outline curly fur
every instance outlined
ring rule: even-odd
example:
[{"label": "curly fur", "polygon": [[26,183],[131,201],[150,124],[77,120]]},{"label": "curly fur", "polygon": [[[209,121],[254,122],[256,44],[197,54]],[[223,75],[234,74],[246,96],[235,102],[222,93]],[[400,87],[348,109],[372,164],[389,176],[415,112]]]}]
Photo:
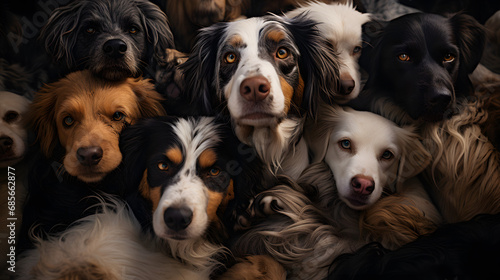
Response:
[{"label": "curly fur", "polygon": [[433,156],[433,163],[425,170],[425,176],[433,185],[432,192],[444,217],[448,222],[452,222],[468,220],[480,213],[488,213],[492,214],[500,212],[500,159],[497,151],[481,130],[481,126],[487,119],[487,114],[482,108],[481,101],[463,99],[458,102],[459,113],[444,121],[434,124],[425,124],[422,129],[423,143]]}]

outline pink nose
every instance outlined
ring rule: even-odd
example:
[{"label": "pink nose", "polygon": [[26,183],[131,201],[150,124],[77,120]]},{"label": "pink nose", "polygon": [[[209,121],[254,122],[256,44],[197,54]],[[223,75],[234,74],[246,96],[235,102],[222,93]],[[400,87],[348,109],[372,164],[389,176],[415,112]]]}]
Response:
[{"label": "pink nose", "polygon": [[240,86],[240,93],[242,97],[248,101],[253,102],[258,102],[263,100],[269,95],[271,86],[269,82],[265,77],[261,76],[257,76],[255,77],[251,77],[244,80],[243,81]]},{"label": "pink nose", "polygon": [[364,176],[355,176],[351,181],[351,185],[355,193],[361,195],[370,195],[374,190],[375,184],[373,178]]}]

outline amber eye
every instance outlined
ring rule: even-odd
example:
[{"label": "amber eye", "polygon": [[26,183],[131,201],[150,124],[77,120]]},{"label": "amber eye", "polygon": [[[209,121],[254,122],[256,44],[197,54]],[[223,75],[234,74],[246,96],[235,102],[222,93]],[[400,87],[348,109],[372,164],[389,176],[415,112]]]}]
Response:
[{"label": "amber eye", "polygon": [[94,34],[96,32],[95,28],[91,27],[90,27],[86,29],[86,32],[89,34]]},{"label": "amber eye", "polygon": [[132,34],[136,34],[138,31],[136,27],[132,27],[129,29],[129,33]]},{"label": "amber eye", "polygon": [[357,53],[361,52],[362,48],[361,46],[356,46],[353,50],[353,54],[357,54]]},{"label": "amber eye", "polygon": [[231,64],[235,62],[236,60],[236,54],[235,54],[231,52],[228,53],[227,52],[224,58],[224,61],[227,63]]},{"label": "amber eye", "polygon": [[8,123],[14,122],[14,121],[18,119],[19,115],[20,114],[14,111],[9,111],[5,114],[4,119],[4,121]]},{"label": "amber eye", "polygon": [[276,57],[280,59],[284,59],[288,57],[289,55],[289,51],[285,48],[284,47],[280,47],[277,51],[276,53]]},{"label": "amber eye", "polygon": [[455,56],[449,53],[447,54],[443,57],[443,61],[446,62],[450,62],[454,61],[455,57]]},{"label": "amber eye", "polygon": [[218,168],[211,168],[209,172],[211,176],[216,176],[220,174],[220,169]]},{"label": "amber eye", "polygon": [[169,165],[168,164],[164,162],[160,162],[159,164],[158,162],[158,168],[163,171],[167,171],[169,169]]},{"label": "amber eye", "polygon": [[64,118],[63,121],[63,125],[67,127],[69,127],[73,125],[74,123],[74,119],[70,116],[68,116]]},{"label": "amber eye", "polygon": [[393,158],[394,156],[394,155],[391,151],[387,150],[382,154],[382,159],[389,160]]},{"label": "amber eye", "polygon": [[339,142],[339,146],[343,149],[351,149],[351,142],[348,140],[342,140]]},{"label": "amber eye", "polygon": [[119,121],[123,120],[125,116],[122,112],[117,111],[113,114],[112,119],[115,121]]},{"label": "amber eye", "polygon": [[410,59],[409,55],[405,53],[403,53],[399,55],[398,58],[399,60],[404,61],[409,61]]}]

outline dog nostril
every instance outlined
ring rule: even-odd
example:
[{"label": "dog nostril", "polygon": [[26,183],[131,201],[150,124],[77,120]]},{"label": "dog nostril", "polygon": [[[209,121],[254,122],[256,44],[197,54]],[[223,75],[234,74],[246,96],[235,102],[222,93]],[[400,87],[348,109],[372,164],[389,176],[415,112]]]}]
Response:
[{"label": "dog nostril", "polygon": [[265,77],[261,76],[257,76],[255,77],[247,78],[241,83],[240,88],[240,95],[248,101],[253,102],[258,102],[264,100],[268,96],[270,92],[271,86],[269,82]]},{"label": "dog nostril", "polygon": [[351,185],[352,187],[354,192],[359,195],[369,195],[374,191],[375,185],[374,180],[370,177],[366,177],[358,176],[351,179]]},{"label": "dog nostril", "polygon": [[104,53],[109,56],[113,58],[119,58],[123,56],[126,52],[127,50],[127,46],[125,42],[119,39],[112,39],[104,43],[103,48]]},{"label": "dog nostril", "polygon": [[2,154],[12,149],[13,141],[13,139],[9,137],[1,137],[0,140],[0,154]]},{"label": "dog nostril", "polygon": [[179,231],[184,229],[188,227],[192,220],[193,214],[191,210],[186,207],[177,208],[173,207],[170,207],[165,210],[164,215],[164,221],[168,228],[173,230],[175,231]]},{"label": "dog nostril", "polygon": [[101,147],[86,147],[82,148],[77,149],[77,158],[80,163],[85,166],[93,166],[98,164],[102,158],[103,154],[103,151]]},{"label": "dog nostril", "polygon": [[374,191],[374,187],[372,186],[370,186],[365,189],[366,194],[370,194]]},{"label": "dog nostril", "polygon": [[451,96],[448,94],[437,94],[428,101],[429,105],[434,106],[432,107],[436,106],[440,108],[444,108],[449,105],[449,104],[451,101]]},{"label": "dog nostril", "polygon": [[355,81],[352,79],[342,79],[341,82],[340,94],[343,95],[349,95],[354,89],[355,85]]}]

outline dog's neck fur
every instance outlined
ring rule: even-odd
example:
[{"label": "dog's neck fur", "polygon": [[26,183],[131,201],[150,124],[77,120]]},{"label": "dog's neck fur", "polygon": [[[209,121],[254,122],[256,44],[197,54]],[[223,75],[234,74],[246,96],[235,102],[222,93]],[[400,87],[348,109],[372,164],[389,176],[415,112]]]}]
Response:
[{"label": "dog's neck fur", "polygon": [[273,127],[257,127],[243,126],[235,124],[235,130],[236,134],[241,141],[250,146],[254,147],[259,156],[271,170],[274,174],[282,174],[287,175],[296,180],[309,163],[308,156],[307,145],[305,140],[302,136],[305,118],[293,117],[288,117]]}]

